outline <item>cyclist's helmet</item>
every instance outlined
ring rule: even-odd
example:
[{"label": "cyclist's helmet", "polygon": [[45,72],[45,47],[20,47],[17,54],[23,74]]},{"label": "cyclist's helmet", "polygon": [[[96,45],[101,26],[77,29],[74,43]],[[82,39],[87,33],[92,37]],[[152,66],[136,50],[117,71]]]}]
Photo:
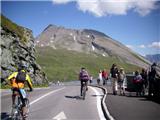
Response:
[{"label": "cyclist's helmet", "polygon": [[27,65],[25,64],[19,64],[18,69],[18,71],[25,70],[26,72],[27,69]]},{"label": "cyclist's helmet", "polygon": [[82,70],[86,68],[82,67],[81,70],[82,68]]}]

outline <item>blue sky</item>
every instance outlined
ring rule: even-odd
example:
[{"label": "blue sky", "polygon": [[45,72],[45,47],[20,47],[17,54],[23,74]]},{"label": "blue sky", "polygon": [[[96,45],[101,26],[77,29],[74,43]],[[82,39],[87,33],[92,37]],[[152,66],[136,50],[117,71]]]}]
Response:
[{"label": "blue sky", "polygon": [[126,2],[102,2],[102,0],[92,0],[93,2],[86,0],[55,0],[51,1],[25,1],[27,2],[21,1],[5,1],[1,2],[1,12],[7,17],[16,23],[32,30],[35,38],[38,35],[50,24],[54,24],[59,26],[63,26],[68,28],[79,29],[85,29],[83,28],[94,29],[100,31],[129,47],[134,51],[142,55],[160,53],[160,22],[159,17],[160,19],[160,13],[159,2],[153,1],[145,2],[142,0],[139,2],[132,0],[136,2],[128,2],[130,0],[125,0]]}]

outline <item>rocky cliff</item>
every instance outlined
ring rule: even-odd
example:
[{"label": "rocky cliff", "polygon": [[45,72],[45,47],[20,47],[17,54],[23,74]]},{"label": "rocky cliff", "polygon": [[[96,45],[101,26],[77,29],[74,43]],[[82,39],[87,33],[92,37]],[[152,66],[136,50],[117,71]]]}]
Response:
[{"label": "rocky cliff", "polygon": [[27,67],[27,71],[29,71],[29,73],[32,79],[34,84],[40,84],[47,83],[47,80],[44,72],[42,72],[41,68],[36,62],[35,52],[34,39],[32,33],[32,31],[26,28],[20,26],[14,23],[2,15],[1,16],[1,44],[0,42],[1,47],[0,51],[1,55],[1,72],[0,76],[2,81],[9,75],[13,72],[18,70],[17,69],[19,64],[24,64],[29,67]]}]

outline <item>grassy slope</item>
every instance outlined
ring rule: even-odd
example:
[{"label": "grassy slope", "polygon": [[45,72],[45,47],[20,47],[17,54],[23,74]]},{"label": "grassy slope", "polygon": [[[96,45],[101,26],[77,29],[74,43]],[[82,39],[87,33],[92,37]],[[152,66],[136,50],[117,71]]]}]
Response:
[{"label": "grassy slope", "polygon": [[10,31],[10,32],[14,32],[17,36],[18,34],[18,36],[20,39],[22,43],[28,42],[27,41],[27,39],[24,35],[24,31],[23,27],[20,26],[15,23],[14,23],[10,20],[1,14],[1,26],[6,29]]},{"label": "grassy slope", "polygon": [[137,67],[129,64],[128,64],[120,62],[120,61],[115,58],[108,57],[108,58],[101,56],[95,57],[94,55],[90,55],[82,53],[78,53],[73,51],[68,51],[61,49],[55,50],[51,48],[38,48],[37,46],[37,60],[38,64],[40,64],[42,68],[45,72],[46,73],[49,80],[52,81],[59,80],[61,81],[76,80],[80,69],[81,67],[85,67],[88,69],[89,73],[95,77],[97,77],[97,76],[99,69],[103,69],[106,68],[108,72],[110,68],[113,63],[115,63],[119,66],[117,67],[122,67],[128,72],[134,71],[140,68]]}]

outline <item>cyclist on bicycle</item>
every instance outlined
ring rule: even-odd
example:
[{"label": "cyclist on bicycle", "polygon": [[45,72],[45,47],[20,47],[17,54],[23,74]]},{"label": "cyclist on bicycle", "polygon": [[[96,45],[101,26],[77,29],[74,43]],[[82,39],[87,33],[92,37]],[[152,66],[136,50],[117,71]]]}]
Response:
[{"label": "cyclist on bicycle", "polygon": [[26,117],[26,112],[27,110],[25,102],[26,96],[26,92],[25,94],[24,87],[25,83],[27,83],[27,84],[30,89],[30,91],[33,91],[33,89],[30,77],[29,76],[26,72],[26,66],[24,65],[20,65],[17,72],[12,73],[8,78],[9,81],[10,79],[11,87],[13,88],[11,88],[13,92],[12,93],[12,105],[14,108],[15,104],[15,98],[17,94],[19,94],[22,102],[22,113],[23,117]]},{"label": "cyclist on bicycle", "polygon": [[82,95],[82,91],[83,83],[84,81],[87,88],[88,91],[88,89],[87,84],[89,79],[89,75],[85,68],[82,67],[80,72],[79,75],[79,79],[81,82],[81,97]]}]

